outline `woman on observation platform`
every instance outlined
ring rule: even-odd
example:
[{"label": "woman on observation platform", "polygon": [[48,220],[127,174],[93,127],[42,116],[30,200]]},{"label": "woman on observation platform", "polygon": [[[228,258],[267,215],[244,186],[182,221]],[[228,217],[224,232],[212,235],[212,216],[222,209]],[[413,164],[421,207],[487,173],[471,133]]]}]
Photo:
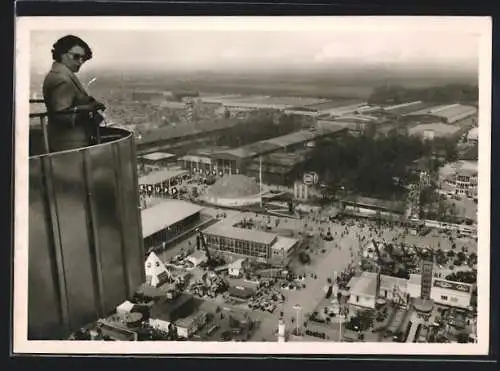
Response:
[{"label": "woman on observation platform", "polygon": [[90,96],[75,75],[84,63],[92,58],[92,52],[89,46],[81,39],[72,35],[61,37],[53,46],[52,53],[53,62],[52,67],[46,76],[43,83],[43,94],[48,116],[48,136],[50,151],[60,151],[84,147],[92,144],[92,137],[96,134],[98,125],[102,120],[102,116],[97,113],[98,110],[104,110],[105,106]]}]

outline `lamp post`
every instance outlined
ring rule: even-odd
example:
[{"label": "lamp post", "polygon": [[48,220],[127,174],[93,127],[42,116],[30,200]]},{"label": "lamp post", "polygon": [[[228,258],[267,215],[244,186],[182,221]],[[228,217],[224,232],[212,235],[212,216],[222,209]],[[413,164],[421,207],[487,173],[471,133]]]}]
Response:
[{"label": "lamp post", "polygon": [[296,331],[297,337],[299,334],[299,314],[301,310],[302,309],[300,305],[297,304],[293,306],[293,308],[296,312]]},{"label": "lamp post", "polygon": [[339,342],[342,342],[343,337],[342,336],[343,322],[344,324],[345,319],[345,315],[343,314],[340,315],[339,324]]}]

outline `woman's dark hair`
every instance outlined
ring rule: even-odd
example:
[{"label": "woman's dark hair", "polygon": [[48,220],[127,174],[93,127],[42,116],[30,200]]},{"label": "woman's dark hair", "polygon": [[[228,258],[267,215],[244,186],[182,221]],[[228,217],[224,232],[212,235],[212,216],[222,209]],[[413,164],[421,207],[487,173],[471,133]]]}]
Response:
[{"label": "woman's dark hair", "polygon": [[90,60],[92,57],[92,51],[87,43],[80,38],[76,36],[72,35],[68,35],[63,37],[56,41],[56,42],[53,46],[52,53],[52,57],[54,61],[61,62],[61,56],[66,53],[75,46],[80,46],[84,49],[85,55],[85,60]]}]

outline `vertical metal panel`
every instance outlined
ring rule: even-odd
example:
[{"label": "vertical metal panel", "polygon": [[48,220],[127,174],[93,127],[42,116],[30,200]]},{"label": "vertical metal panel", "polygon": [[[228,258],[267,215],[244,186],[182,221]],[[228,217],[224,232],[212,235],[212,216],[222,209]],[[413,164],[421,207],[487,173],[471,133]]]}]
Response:
[{"label": "vertical metal panel", "polygon": [[121,227],[119,209],[121,205],[118,198],[117,185],[115,174],[113,152],[113,143],[105,146],[99,146],[88,152],[90,161],[89,181],[92,189],[91,206],[94,211],[93,215],[97,233],[96,240],[98,248],[97,254],[98,264],[101,268],[102,284],[102,294],[100,298],[104,312],[109,312],[127,296],[123,279],[123,272],[124,266],[121,245]]},{"label": "vertical metal panel", "polygon": [[142,229],[139,207],[140,203],[138,191],[138,182],[136,170],[136,162],[135,145],[133,141],[117,143],[117,151],[119,160],[121,183],[121,191],[122,203],[129,206],[121,209],[122,227],[125,232],[124,236],[123,245],[126,257],[126,268],[127,282],[129,283],[128,294],[131,296],[138,286],[145,280],[144,263],[144,249],[141,229]]},{"label": "vertical metal panel", "polygon": [[47,190],[44,183],[44,177],[41,159],[35,159],[29,162],[29,201],[30,205],[29,220],[29,242],[36,247],[29,250],[28,302],[28,319],[29,325],[28,339],[38,340],[44,333],[59,333],[63,320],[61,310],[61,300],[58,288],[56,261],[53,250],[53,240],[50,235],[51,224],[47,212],[46,194]]},{"label": "vertical metal panel", "polygon": [[68,303],[72,327],[77,323],[81,324],[93,320],[97,305],[95,296],[92,252],[90,248],[92,239],[89,235],[89,224],[90,216],[87,211],[87,193],[84,180],[82,157],[78,151],[70,151],[51,156],[52,166],[52,176],[54,184],[55,202],[57,210],[65,276],[68,294]]}]

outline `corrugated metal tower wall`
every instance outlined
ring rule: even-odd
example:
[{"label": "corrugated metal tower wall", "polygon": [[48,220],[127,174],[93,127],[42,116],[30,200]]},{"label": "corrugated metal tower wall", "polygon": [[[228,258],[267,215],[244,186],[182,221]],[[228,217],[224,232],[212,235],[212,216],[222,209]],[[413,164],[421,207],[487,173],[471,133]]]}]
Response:
[{"label": "corrugated metal tower wall", "polygon": [[63,339],[71,332],[113,311],[116,306],[131,296],[139,285],[145,280],[144,267],[144,252],[141,228],[136,166],[135,146],[132,133],[117,128],[106,128],[104,134],[115,135],[115,140],[84,148],[29,157],[29,252],[28,339]]}]

